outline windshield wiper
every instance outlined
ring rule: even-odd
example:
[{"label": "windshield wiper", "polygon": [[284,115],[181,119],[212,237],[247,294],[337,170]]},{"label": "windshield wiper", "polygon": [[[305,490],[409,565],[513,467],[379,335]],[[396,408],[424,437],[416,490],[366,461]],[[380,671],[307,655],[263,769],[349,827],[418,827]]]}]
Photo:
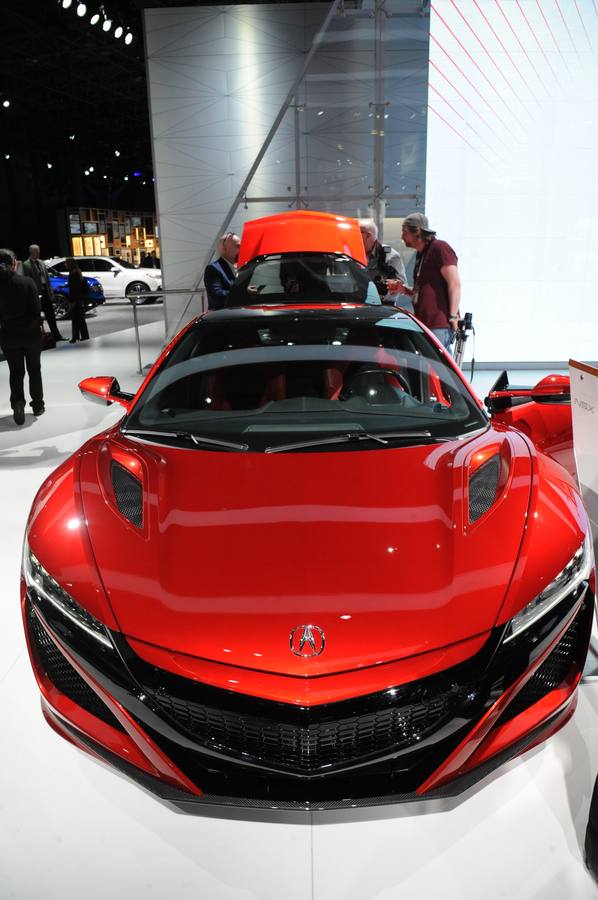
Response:
[{"label": "windshield wiper", "polygon": [[231,442],[199,435],[185,431],[171,431],[139,430],[135,429],[129,430],[123,429],[120,433],[133,436],[166,437],[191,441],[198,446],[210,446],[233,450],[244,451],[249,450],[249,445],[245,443],[241,443]]},{"label": "windshield wiper", "polygon": [[365,431],[355,431],[343,433],[326,438],[319,438],[306,441],[281,444],[267,447],[264,453],[273,453],[318,446],[357,441],[372,440],[387,446],[391,439],[398,438],[410,440],[432,439],[439,442],[448,439],[444,438],[433,438],[432,433],[426,429],[421,431],[382,432],[375,434],[371,434]]}]

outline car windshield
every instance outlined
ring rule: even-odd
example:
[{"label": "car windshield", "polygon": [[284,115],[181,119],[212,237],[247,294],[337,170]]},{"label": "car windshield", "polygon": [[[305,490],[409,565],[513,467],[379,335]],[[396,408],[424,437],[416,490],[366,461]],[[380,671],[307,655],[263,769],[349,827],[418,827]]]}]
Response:
[{"label": "car windshield", "polygon": [[131,269],[136,268],[130,263],[127,260],[116,257],[110,257],[110,260],[115,263],[116,263],[124,268]]},{"label": "car windshield", "polygon": [[366,268],[348,256],[322,253],[290,253],[264,256],[253,260],[241,269],[230,291],[226,306],[233,307],[240,306],[305,302],[314,303],[336,303],[340,302],[380,304],[379,294],[369,276]]},{"label": "car windshield", "polygon": [[237,444],[236,449],[273,452],[277,449],[368,449],[460,437],[487,426],[487,417],[457,374],[415,321],[404,313],[370,307],[343,309],[332,310],[248,311],[212,313],[197,322],[182,337],[140,397],[122,429],[152,440],[152,433],[159,432],[160,440],[184,441],[206,439]]}]

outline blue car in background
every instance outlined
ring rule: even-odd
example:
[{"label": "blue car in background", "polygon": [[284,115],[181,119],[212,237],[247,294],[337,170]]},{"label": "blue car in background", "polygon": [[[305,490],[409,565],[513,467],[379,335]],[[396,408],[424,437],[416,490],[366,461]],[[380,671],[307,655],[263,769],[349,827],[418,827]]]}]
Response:
[{"label": "blue car in background", "polygon": [[[54,308],[56,319],[61,320],[70,318],[71,312],[71,307],[69,296],[68,278],[49,266],[48,271],[52,288],[54,295]],[[85,302],[87,312],[99,305],[105,303],[105,297],[100,283],[98,279],[94,277],[85,276],[89,289],[88,295]]]}]

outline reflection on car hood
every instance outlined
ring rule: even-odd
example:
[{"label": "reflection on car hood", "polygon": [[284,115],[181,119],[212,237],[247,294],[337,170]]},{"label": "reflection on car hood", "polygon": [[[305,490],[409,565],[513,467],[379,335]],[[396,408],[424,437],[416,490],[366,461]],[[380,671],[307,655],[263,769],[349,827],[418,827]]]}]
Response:
[{"label": "reflection on car hood", "polygon": [[[81,457],[82,498],[95,558],[119,625],[126,635],[173,651],[233,665],[292,675],[314,675],[350,670],[412,656],[486,631],[494,625],[517,557],[529,502],[531,463],[526,443],[517,435],[493,432],[467,441],[425,446],[340,453],[242,454],[167,447],[126,439],[114,431],[112,439],[96,438]],[[466,467],[474,451],[507,440],[511,448],[511,485],[490,513],[472,527],[468,525]],[[124,520],[110,500],[99,459],[117,456],[129,455],[144,474],[144,527],[142,531]],[[292,629],[303,624],[316,624],[327,635],[324,653],[307,661],[292,654],[288,641]]]}]

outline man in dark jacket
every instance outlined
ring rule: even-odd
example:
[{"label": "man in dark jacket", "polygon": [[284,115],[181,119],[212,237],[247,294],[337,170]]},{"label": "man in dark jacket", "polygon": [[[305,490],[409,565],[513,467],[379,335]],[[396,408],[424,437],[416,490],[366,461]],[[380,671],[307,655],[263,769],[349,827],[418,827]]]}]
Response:
[{"label": "man in dark jacket", "polygon": [[208,298],[208,309],[212,310],[221,309],[225,306],[231,286],[236,276],[236,264],[239,255],[240,239],[234,232],[229,232],[221,238],[220,243],[221,254],[219,259],[209,264],[205,269],[204,280]]},{"label": "man in dark jacket", "polygon": [[405,268],[401,255],[391,246],[381,243],[378,239],[378,228],[373,219],[359,219],[359,225],[367,257],[368,273],[384,302],[393,302],[397,300],[398,285],[406,285],[407,279]]},{"label": "man in dark jacket", "polygon": [[40,296],[43,313],[55,341],[61,341],[66,340],[59,332],[56,322],[53,304],[53,292],[48,272],[46,266],[40,258],[40,249],[38,245],[32,244],[29,248],[30,257],[23,264],[23,274],[33,279],[35,285]]},{"label": "man in dark jacket", "polygon": [[16,274],[16,258],[12,250],[0,249],[0,345],[9,366],[10,400],[15,424],[24,425],[25,415],[24,375],[27,366],[33,415],[38,416],[45,412],[41,371],[41,305],[36,286],[31,278]]}]

